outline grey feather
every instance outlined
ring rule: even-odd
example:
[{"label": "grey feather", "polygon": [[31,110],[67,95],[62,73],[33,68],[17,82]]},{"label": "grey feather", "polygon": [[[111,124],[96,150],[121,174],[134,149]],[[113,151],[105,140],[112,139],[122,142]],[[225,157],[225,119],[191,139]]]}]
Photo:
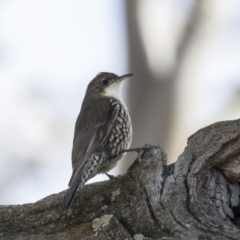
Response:
[{"label": "grey feather", "polygon": [[131,143],[132,133],[131,120],[127,109],[121,99],[120,92],[122,80],[133,75],[134,74],[127,74],[120,77],[112,73],[101,73],[89,83],[83,103],[78,117],[75,126],[72,153],[72,164],[73,172],[69,184],[69,188],[64,197],[64,209],[67,209],[70,205],[76,193],[78,188],[83,186],[89,179],[100,173],[105,173],[112,169],[124,155],[120,150],[129,148]]},{"label": "grey feather", "polygon": [[[104,98],[100,103],[98,97],[91,99],[91,107],[89,106],[89,102],[85,97],[82,107],[81,111],[78,118],[76,122],[75,129],[73,145],[72,154],[73,173],[69,183],[69,187],[74,180],[84,164],[91,156],[97,149],[101,149],[101,146],[108,134],[117,118],[119,109],[111,106],[108,98]],[[109,106],[103,109],[108,109],[108,112],[102,112],[103,104],[107,104]],[[86,126],[84,128],[79,126]]]},{"label": "grey feather", "polygon": [[93,154],[92,154],[90,158],[88,160],[80,170],[72,182],[64,197],[64,199],[63,208],[66,209],[70,206],[79,187],[81,187],[85,184],[88,179],[94,177],[97,173],[99,167],[102,162],[106,157],[105,153],[103,152],[97,152]]}]

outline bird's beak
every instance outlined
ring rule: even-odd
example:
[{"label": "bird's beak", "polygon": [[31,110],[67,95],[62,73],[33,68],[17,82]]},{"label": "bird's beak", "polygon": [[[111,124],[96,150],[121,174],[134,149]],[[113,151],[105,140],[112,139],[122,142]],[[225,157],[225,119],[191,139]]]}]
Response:
[{"label": "bird's beak", "polygon": [[134,75],[133,73],[128,73],[130,74],[126,74],[124,75],[119,77],[117,81],[121,81],[125,79]]}]

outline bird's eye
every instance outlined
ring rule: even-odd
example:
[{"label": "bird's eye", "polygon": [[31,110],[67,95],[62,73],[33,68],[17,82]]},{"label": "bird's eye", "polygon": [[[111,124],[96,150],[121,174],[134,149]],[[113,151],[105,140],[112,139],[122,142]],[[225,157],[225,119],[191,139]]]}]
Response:
[{"label": "bird's eye", "polygon": [[103,85],[106,85],[110,82],[108,81],[110,80],[106,79],[102,81]]}]

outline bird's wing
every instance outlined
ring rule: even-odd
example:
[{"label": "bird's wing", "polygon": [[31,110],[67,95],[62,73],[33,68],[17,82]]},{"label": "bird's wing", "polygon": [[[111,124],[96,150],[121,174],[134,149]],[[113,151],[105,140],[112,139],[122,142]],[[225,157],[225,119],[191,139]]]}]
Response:
[{"label": "bird's wing", "polygon": [[100,148],[112,127],[117,117],[119,109],[115,107],[111,106],[109,100],[105,100],[97,101],[91,103],[91,107],[83,103],[83,106],[76,122],[75,129],[73,145],[72,153],[72,157],[73,173],[69,183],[70,186],[88,158],[99,148]]}]

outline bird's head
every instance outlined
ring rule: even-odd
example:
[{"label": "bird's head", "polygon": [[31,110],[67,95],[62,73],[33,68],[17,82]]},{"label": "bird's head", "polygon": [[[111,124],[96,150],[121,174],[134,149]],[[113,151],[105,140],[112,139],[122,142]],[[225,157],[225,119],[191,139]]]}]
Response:
[{"label": "bird's head", "polygon": [[129,77],[133,76],[133,74],[127,74],[122,76],[118,76],[115,74],[113,73],[104,72],[100,73],[89,83],[86,94],[99,94],[104,96],[111,97],[120,98],[121,86],[122,80],[123,80]]}]

